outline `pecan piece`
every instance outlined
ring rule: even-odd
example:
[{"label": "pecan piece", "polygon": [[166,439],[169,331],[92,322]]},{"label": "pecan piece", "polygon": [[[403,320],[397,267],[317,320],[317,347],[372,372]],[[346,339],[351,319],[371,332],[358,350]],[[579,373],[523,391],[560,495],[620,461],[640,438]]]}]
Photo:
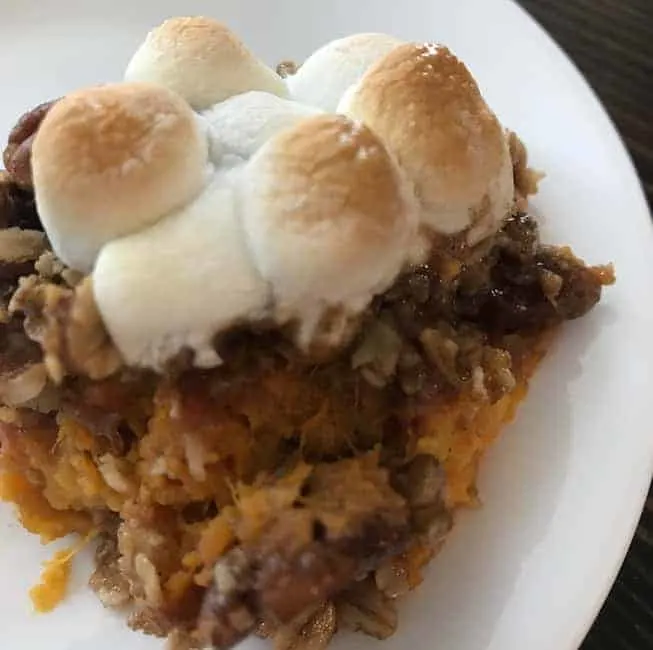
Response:
[{"label": "pecan piece", "polygon": [[274,636],[274,650],[323,650],[328,646],[336,631],[337,626],[336,609],[333,603],[325,602],[315,608],[311,608],[304,612],[289,624],[280,628]]},{"label": "pecan piece", "polygon": [[368,578],[364,581],[357,583],[341,595],[337,603],[338,622],[342,625],[355,631],[361,631],[368,635],[378,639],[385,639],[391,636],[397,630],[397,611],[395,601],[390,598],[380,591],[372,578]]},{"label": "pecan piece", "polygon": [[290,60],[284,60],[277,65],[276,70],[277,73],[280,77],[285,78],[295,75],[301,66]]},{"label": "pecan piece", "polygon": [[0,229],[15,227],[30,230],[43,230],[37,214],[33,192],[29,189],[23,189],[14,182],[7,171],[0,170]]},{"label": "pecan piece", "polygon": [[93,295],[91,279],[87,278],[73,289],[46,282],[34,275],[20,278],[18,290],[13,295],[9,308],[10,313],[22,313],[25,317],[25,331],[30,339],[38,343],[42,348],[44,360],[49,376],[59,384],[67,374],[85,375],[93,379],[103,379],[115,373],[122,365],[122,360],[105,329]]},{"label": "pecan piece", "polygon": [[[253,632],[260,620],[277,630],[289,625],[306,611],[328,601],[376,568],[388,557],[403,552],[409,541],[409,512],[405,500],[391,488],[387,471],[378,465],[378,456],[371,455],[315,466],[303,485],[299,497],[291,505],[274,510],[258,538],[236,547],[221,558],[214,567],[214,582],[206,594],[196,631],[196,637],[215,649],[227,650]],[[242,527],[236,522],[235,531]]]},{"label": "pecan piece", "polygon": [[33,142],[39,127],[48,112],[57,100],[53,100],[41,104],[22,115],[10,133],[7,146],[4,151],[3,156],[4,164],[13,181],[22,188],[32,188],[31,150]]},{"label": "pecan piece", "polygon": [[45,236],[41,232],[16,228],[8,228],[0,231],[0,281],[10,280],[14,281],[20,276],[33,271],[35,262],[45,250],[46,244]]}]

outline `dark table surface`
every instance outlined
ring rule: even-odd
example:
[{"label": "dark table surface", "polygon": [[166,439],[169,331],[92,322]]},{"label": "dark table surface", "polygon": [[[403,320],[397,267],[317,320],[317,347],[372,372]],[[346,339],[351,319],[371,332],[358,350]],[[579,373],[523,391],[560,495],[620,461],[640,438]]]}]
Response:
[{"label": "dark table surface", "polygon": [[[617,125],[639,172],[649,203],[653,208],[653,0],[520,0],[521,4],[543,25],[575,62],[595,89]],[[653,492],[652,488],[634,540],[616,583],[597,620],[583,645],[582,650],[653,650]]]}]

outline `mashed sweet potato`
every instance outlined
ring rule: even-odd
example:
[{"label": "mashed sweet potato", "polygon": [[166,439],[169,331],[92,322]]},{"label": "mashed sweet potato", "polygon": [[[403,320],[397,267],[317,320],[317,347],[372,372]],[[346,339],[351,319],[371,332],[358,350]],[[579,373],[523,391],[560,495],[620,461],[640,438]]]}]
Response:
[{"label": "mashed sweet potato", "polygon": [[[613,282],[611,268],[587,266],[567,250],[540,246],[535,221],[517,212],[482,250],[468,251],[453,240],[426,265],[412,270],[373,303],[354,343],[328,358],[310,359],[293,350],[281,332],[235,331],[219,343],[224,366],[211,371],[177,368],[162,376],[124,368],[99,382],[71,372],[62,383],[27,392],[29,399],[0,408],[0,499],[14,503],[23,526],[47,542],[72,534],[98,538],[97,568],[89,583],[107,607],[131,606],[130,625],[151,634],[171,637],[178,648],[227,647],[254,631],[282,640],[318,638],[324,645],[338,627],[347,625],[381,638],[393,633],[396,623],[395,598],[420,584],[422,568],[438,553],[459,509],[477,504],[475,483],[481,458],[525,397],[530,378],[564,320],[582,316],[599,301],[602,286]],[[48,612],[65,595],[73,552],[58,553],[32,594],[37,609]],[[21,291],[23,303],[47,310],[50,297],[60,306],[68,303],[70,292],[60,280],[39,272]],[[11,381],[40,360],[15,315],[10,322],[13,345],[24,345],[29,354],[12,354]],[[31,381],[39,373],[23,373]],[[352,585],[352,576],[366,579]]]}]

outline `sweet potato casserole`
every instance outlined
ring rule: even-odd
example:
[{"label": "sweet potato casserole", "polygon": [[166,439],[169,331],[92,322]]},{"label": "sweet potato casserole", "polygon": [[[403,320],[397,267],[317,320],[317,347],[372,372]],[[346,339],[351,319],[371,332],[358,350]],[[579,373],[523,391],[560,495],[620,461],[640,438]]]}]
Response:
[{"label": "sweet potato casserole", "polygon": [[81,542],[54,557],[32,594],[36,609],[48,612],[65,596],[72,557],[85,542],[96,544],[96,568],[88,584],[107,607],[124,609],[131,628],[166,638],[174,648],[228,648],[252,633],[271,638],[277,649],[325,647],[338,629],[351,628],[384,639],[397,629],[396,600],[420,584],[425,566],[438,554],[460,510],[478,504],[475,483],[481,457],[526,395],[529,379],[564,322],[587,314],[614,280],[610,266],[588,266],[567,248],[543,245],[527,203],[539,180],[518,137],[500,126],[464,65],[443,46],[407,44],[379,34],[355,35],[324,46],[298,68],[286,62],[277,73],[264,67],[226,27],[206,18],[170,19],[151,33],[129,64],[125,82],[80,91],[27,112],[10,134],[0,186],[0,281],[2,285],[0,379],[0,498],[14,504],[23,526],[47,543],[73,533]]}]

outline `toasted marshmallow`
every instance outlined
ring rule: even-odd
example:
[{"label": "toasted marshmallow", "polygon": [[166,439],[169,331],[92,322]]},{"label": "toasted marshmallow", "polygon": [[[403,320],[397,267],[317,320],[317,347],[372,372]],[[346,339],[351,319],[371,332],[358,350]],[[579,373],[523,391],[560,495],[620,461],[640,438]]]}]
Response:
[{"label": "toasted marshmallow", "polygon": [[371,67],[354,90],[346,95],[340,110],[370,127],[383,141],[414,185],[421,204],[423,223],[437,232],[449,235],[468,230],[469,243],[474,243],[494,231],[506,216],[512,204],[514,191],[509,152],[503,128],[484,100],[475,81],[466,67],[447,48],[429,44],[405,44],[395,49]]},{"label": "toasted marshmallow", "polygon": [[254,321],[262,315],[268,300],[268,287],[252,263],[236,208],[233,188],[220,179],[214,182],[195,202],[144,231],[112,242],[102,249],[92,276],[95,299],[105,324],[115,344],[129,365],[160,369],[179,352],[188,349],[195,353],[194,366],[211,367],[221,363],[212,343],[216,334],[240,321]]},{"label": "toasted marshmallow", "polygon": [[305,61],[295,75],[290,76],[287,81],[291,96],[295,100],[318,107],[329,112],[335,111],[343,95],[348,88],[360,80],[370,66],[403,42],[389,35],[374,33],[364,33],[350,36],[332,41],[316,51]]},{"label": "toasted marshmallow", "polygon": [[189,102],[197,110],[205,110],[217,103],[235,95],[252,90],[259,90],[282,96],[287,95],[287,88],[281,77],[259,60],[241,41],[233,32],[220,22],[205,17],[179,17],[168,20],[150,32],[129,63],[124,78],[129,81],[143,81],[160,84],[176,92]]},{"label": "toasted marshmallow", "polygon": [[279,131],[293,126],[302,120],[320,113],[318,109],[267,93],[258,91],[252,91],[227,99],[205,112],[203,116],[209,125],[211,147],[223,155],[231,154],[247,160],[266,142]]},{"label": "toasted marshmallow", "polygon": [[[280,322],[297,321],[300,326],[298,340],[300,347],[309,347],[322,332],[317,332],[325,316],[336,312],[346,315],[357,314],[369,304],[375,294],[383,291],[393,282],[406,260],[417,226],[416,208],[408,187],[387,151],[371,130],[342,116],[322,115],[305,120],[293,128],[282,132],[261,148],[244,168],[240,186],[240,198],[244,223],[250,246],[261,273],[271,284],[276,307],[275,316]],[[337,339],[342,332],[337,328],[330,333]],[[340,319],[344,328],[347,319]]]},{"label": "toasted marshmallow", "polygon": [[194,113],[185,101],[167,89],[149,84],[116,84],[82,90],[67,96],[53,107],[41,125],[33,146],[32,162],[36,200],[39,214],[54,250],[63,261],[73,268],[85,272],[90,270],[102,245],[114,238],[135,232],[153,223],[194,198],[205,184],[208,155],[206,138],[202,136]]}]

